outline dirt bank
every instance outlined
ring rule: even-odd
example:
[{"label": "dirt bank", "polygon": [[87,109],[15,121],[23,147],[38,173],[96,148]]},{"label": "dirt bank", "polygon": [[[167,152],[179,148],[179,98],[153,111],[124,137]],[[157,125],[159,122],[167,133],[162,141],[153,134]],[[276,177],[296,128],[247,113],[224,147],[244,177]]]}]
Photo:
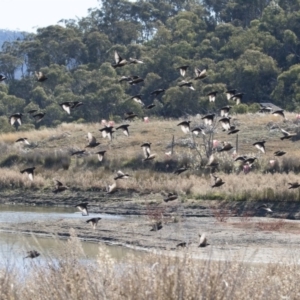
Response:
[{"label": "dirt bank", "polygon": [[[83,195],[79,194],[68,199],[62,196],[49,197],[37,195],[25,198],[21,195],[7,196],[2,197],[1,202],[32,205],[74,205],[79,202],[88,201],[90,205],[90,212],[123,215],[120,219],[102,219],[95,231],[85,221],[89,218],[78,215],[78,219],[60,219],[48,221],[36,220],[27,223],[7,224],[0,223],[0,230],[28,234],[41,234],[51,236],[55,235],[61,238],[68,238],[71,227],[75,229],[79,237],[84,240],[150,249],[171,250],[175,253],[186,251],[193,253],[202,258],[214,257],[220,259],[225,259],[232,257],[254,261],[272,261],[281,257],[287,257],[287,253],[298,249],[300,245],[300,221],[296,220],[299,216],[299,204],[294,202],[284,202],[268,203],[274,211],[272,215],[256,209],[259,203],[206,201],[187,200],[184,204],[178,201],[163,203],[158,195],[144,195],[142,201],[135,195],[131,198],[102,197],[92,193]],[[209,246],[205,248],[198,248],[199,239],[198,234],[203,232],[207,234]],[[158,231],[150,231],[152,223],[162,218],[163,228]],[[179,250],[175,247],[179,242],[187,242],[188,248]]]}]

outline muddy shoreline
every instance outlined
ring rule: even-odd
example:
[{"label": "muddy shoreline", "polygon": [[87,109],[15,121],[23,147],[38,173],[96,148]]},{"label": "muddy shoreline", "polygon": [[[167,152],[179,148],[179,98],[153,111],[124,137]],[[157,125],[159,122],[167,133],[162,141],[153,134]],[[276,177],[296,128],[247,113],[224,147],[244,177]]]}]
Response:
[{"label": "muddy shoreline", "polygon": [[[118,195],[102,196],[97,193],[78,193],[69,198],[64,195],[45,195],[39,194],[27,195],[25,199],[23,194],[5,195],[1,197],[0,203],[4,204],[44,206],[73,206],[80,202],[89,202],[90,212],[95,213],[119,215],[123,217],[116,219],[101,219],[95,231],[86,223],[87,217],[78,216],[74,219],[60,219],[48,221],[34,220],[30,222],[13,224],[0,223],[0,230],[5,232],[48,236],[49,237],[66,238],[70,237],[70,229],[74,229],[81,240],[91,242],[111,244],[141,249],[156,250],[170,250],[174,253],[180,253],[186,251],[204,259],[210,258],[223,259],[240,257],[244,260],[262,262],[274,261],[275,257],[279,258],[286,255],[288,251],[299,252],[300,244],[300,223],[299,218],[300,204],[296,202],[265,202],[273,208],[274,214],[269,214],[255,208],[262,203],[250,202],[203,201],[188,199],[183,202],[177,200],[170,203],[163,203],[159,194],[135,195]],[[198,234],[204,231],[207,235],[209,246],[205,248],[198,248],[199,239]],[[163,228],[158,231],[150,231],[152,223],[162,218]],[[189,247],[177,250],[176,245],[181,242],[186,242]]]}]

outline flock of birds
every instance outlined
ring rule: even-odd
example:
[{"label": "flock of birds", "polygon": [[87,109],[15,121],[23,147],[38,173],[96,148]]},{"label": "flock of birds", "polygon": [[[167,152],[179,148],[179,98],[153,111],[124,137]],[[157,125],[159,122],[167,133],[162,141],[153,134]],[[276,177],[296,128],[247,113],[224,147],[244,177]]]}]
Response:
[{"label": "flock of birds", "polygon": [[[191,121],[187,120],[183,121],[178,124],[184,134],[192,134],[196,136],[205,135],[213,130],[217,124],[221,124],[223,130],[229,135],[235,134],[240,131],[231,121],[230,111],[233,106],[227,105],[219,109],[219,114],[220,118],[217,121],[217,113],[208,114],[201,117],[203,123],[200,127],[190,128]],[[220,143],[214,140],[211,154],[206,165],[206,166],[212,170],[210,174],[212,182],[211,187],[214,188],[222,186],[226,183],[219,177],[214,172],[218,165],[218,161],[214,154],[217,153],[230,151],[234,148],[231,143],[227,142]],[[116,50],[114,53],[115,62],[112,67],[117,68],[132,64],[144,64],[142,60],[131,58],[128,61],[120,56]],[[241,155],[243,156],[237,156],[233,159],[242,163],[245,174],[249,171],[258,157]],[[130,177],[129,174],[118,171],[113,183],[105,188],[108,195],[115,192],[117,188],[117,181]],[[241,103],[244,93],[239,92],[235,89],[226,90],[226,96],[228,101],[233,101],[237,104]],[[151,142],[144,142],[141,146],[144,157],[143,161],[153,160],[157,154],[151,152]],[[59,104],[67,114],[71,114],[73,110],[85,104],[82,102],[75,101],[73,102],[64,102]],[[137,85],[145,80],[136,75],[122,76],[119,81],[121,83],[125,81],[132,85]],[[275,110],[270,107],[261,104],[260,112],[265,113],[272,113],[273,115],[280,116],[286,121],[283,109]],[[22,125],[22,113],[16,112],[9,116],[9,123],[17,128]],[[113,139],[114,127],[108,124],[103,128],[99,129],[103,138]],[[141,93],[133,96],[128,99],[134,101],[139,104],[145,109],[152,109],[156,105],[154,102],[147,105],[143,104]],[[85,148],[95,148],[100,145],[95,136],[94,137],[89,131],[87,135],[88,143]],[[31,110],[26,112],[35,119],[35,122],[41,122],[46,113],[35,110]],[[207,69],[194,69],[195,76],[193,80],[202,80],[207,77]],[[69,188],[56,179],[54,193],[58,193],[63,192]],[[88,202],[76,204],[76,207],[81,211],[83,216],[88,216]],[[192,79],[187,79],[179,82],[177,86],[189,88],[194,91]],[[114,129],[121,130],[125,136],[130,136],[129,130],[130,124],[122,124]],[[253,142],[253,146],[257,148],[260,152],[265,153],[265,140]],[[24,169],[20,172],[27,174],[30,180],[34,179],[35,166]],[[46,75],[41,72],[35,72],[37,82],[43,83],[48,79]],[[290,139],[296,135],[296,133],[290,133],[281,128],[282,135],[281,140]],[[167,203],[178,199],[177,193],[169,193],[163,200]],[[215,102],[219,91],[212,91],[207,94],[209,102]],[[182,78],[186,76],[189,66],[185,65],[177,68]],[[157,231],[163,228],[162,220],[155,222],[150,231]],[[200,234],[199,247],[205,247],[207,245],[207,239],[205,234]],[[95,229],[101,218],[97,217],[86,221]],[[125,120],[132,121],[137,115],[133,112],[127,112],[125,115]],[[159,88],[150,93],[155,97],[163,93],[167,90],[166,89]],[[178,175],[189,169],[187,166],[176,169],[173,173]],[[98,156],[99,161],[103,160],[106,151],[102,150],[94,153]],[[34,258],[40,255],[37,251],[33,250],[28,252],[28,258]],[[85,154],[86,149],[72,152],[71,156],[81,156]],[[30,144],[27,138],[23,137],[16,140],[16,143],[21,143]],[[285,155],[286,151],[278,150],[273,155],[278,157]],[[264,205],[257,207],[268,212],[272,212],[271,208]],[[289,183],[291,189],[300,187],[298,182]],[[187,243],[183,242],[176,245],[179,247],[185,247]],[[6,80],[5,76],[0,74],[0,82]],[[173,146],[171,151],[165,154],[169,156],[173,155]]]}]

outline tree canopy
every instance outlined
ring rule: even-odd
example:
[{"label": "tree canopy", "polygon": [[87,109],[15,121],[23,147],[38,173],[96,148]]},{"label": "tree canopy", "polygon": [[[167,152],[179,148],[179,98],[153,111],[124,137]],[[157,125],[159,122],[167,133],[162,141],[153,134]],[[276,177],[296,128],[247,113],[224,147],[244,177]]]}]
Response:
[{"label": "tree canopy", "polygon": [[[143,107],[129,98],[140,93],[145,106],[155,102],[157,106],[149,113],[165,117],[179,117],[184,115],[211,111],[227,103],[224,92],[228,89],[234,89],[244,93],[243,102],[249,105],[258,102],[273,102],[285,109],[294,110],[300,108],[300,40],[300,0],[257,0],[253,1],[241,0],[140,0],[133,2],[125,0],[99,0],[99,8],[90,10],[85,18],[74,20],[60,20],[61,24],[38,29],[36,34],[25,34],[16,40],[4,42],[0,54],[0,72],[8,79],[0,83],[0,117],[32,109],[47,112],[42,125],[52,126],[64,122],[94,122],[106,118],[123,118],[125,112],[132,111],[140,116],[144,114]],[[193,81],[194,91],[186,87],[179,87],[178,83],[183,79],[188,81],[194,79],[194,67],[207,70],[207,78]],[[128,61],[132,58],[143,60],[143,64],[127,64],[123,67],[113,68],[115,51]],[[73,101],[83,102],[82,106],[67,116],[58,104]],[[131,85],[127,80],[119,82],[123,75],[127,77],[134,75],[144,78],[143,82]],[[209,104],[207,94],[215,90],[219,91],[215,105]],[[34,73],[42,71],[49,78],[44,82],[37,82]],[[178,66],[189,65],[185,78],[180,77]],[[167,90],[156,97],[150,93],[158,88]],[[24,122],[30,122],[29,116]]]}]

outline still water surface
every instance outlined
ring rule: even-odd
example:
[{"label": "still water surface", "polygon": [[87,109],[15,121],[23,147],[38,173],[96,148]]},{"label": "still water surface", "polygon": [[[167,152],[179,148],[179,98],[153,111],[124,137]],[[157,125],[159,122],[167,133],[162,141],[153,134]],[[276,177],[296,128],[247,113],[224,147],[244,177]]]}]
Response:
[{"label": "still water surface", "polygon": [[[68,247],[67,241],[50,238],[46,238],[42,236],[38,237],[29,235],[13,234],[5,232],[0,232],[0,267],[5,267],[12,261],[19,267],[27,263],[31,259],[23,259],[27,251],[34,249],[43,254],[39,259],[42,260],[46,258],[56,259],[58,250]],[[71,207],[42,207],[26,206],[4,205],[0,205],[0,222],[11,223],[19,223],[37,220],[54,220],[73,218],[82,218],[81,213],[76,211],[76,209]],[[83,261],[88,261],[95,260],[99,252],[99,246],[107,249],[112,257],[116,259],[121,259],[127,254],[132,252],[136,253],[136,251],[122,247],[116,246],[107,246],[102,244],[86,242],[82,242],[83,253],[80,258]],[[113,215],[90,214],[87,218],[91,218],[96,216],[105,219],[119,219],[125,217]]]}]

